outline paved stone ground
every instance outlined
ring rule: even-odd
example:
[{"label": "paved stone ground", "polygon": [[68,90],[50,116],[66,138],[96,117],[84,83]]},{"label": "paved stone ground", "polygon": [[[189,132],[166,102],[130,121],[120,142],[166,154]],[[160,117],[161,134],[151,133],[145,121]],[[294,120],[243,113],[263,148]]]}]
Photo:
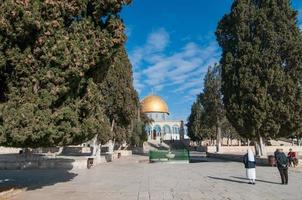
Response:
[{"label": "paved stone ground", "polygon": [[198,162],[198,160],[190,164],[165,164],[161,163],[153,164],[138,161],[146,161],[147,157],[135,156],[127,158],[123,158],[112,163],[107,163],[88,170],[80,170],[71,172],[56,170],[14,171],[0,171],[0,184],[19,184],[30,186],[27,191],[19,195],[18,200],[90,200],[94,199],[99,200],[181,200],[203,200],[203,199],[216,200],[298,200],[302,199],[301,189],[302,179],[302,171],[298,169],[291,169],[289,174],[290,180],[289,185],[281,185],[278,172],[276,168],[268,167],[257,167],[257,181],[256,185],[249,185],[245,179],[245,171],[241,163],[210,160],[212,162]]}]

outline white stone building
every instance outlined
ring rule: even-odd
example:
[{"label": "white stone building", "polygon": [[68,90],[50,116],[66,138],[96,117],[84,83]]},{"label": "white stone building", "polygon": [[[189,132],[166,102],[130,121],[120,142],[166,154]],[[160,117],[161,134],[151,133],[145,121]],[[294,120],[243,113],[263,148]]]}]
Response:
[{"label": "white stone building", "polygon": [[142,108],[142,112],[146,114],[149,118],[153,119],[153,123],[149,125],[145,128],[148,134],[148,140],[159,140],[157,141],[164,140],[180,140],[184,139],[184,122],[181,120],[171,120],[167,117],[169,117],[169,112],[168,107],[166,103],[163,99],[158,96],[154,95],[150,95],[146,97],[141,101]]}]

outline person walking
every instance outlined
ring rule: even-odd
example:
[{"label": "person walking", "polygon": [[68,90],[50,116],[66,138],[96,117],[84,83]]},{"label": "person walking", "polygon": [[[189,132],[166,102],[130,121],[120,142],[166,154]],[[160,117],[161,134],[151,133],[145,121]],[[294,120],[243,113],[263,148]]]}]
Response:
[{"label": "person walking", "polygon": [[256,163],[254,154],[252,150],[250,149],[248,149],[247,154],[245,154],[243,158],[243,162],[245,166],[246,170],[246,175],[249,180],[249,184],[251,184],[255,185],[256,175]]},{"label": "person walking", "polygon": [[289,149],[289,152],[287,156],[288,156],[289,163],[289,167],[295,166],[293,167],[297,166],[295,165],[297,157],[296,159],[296,152],[292,151],[292,149]]},{"label": "person walking", "polygon": [[279,171],[281,178],[282,184],[283,184],[287,185],[288,183],[288,161],[287,157],[283,151],[283,149],[277,149],[275,152],[275,157],[277,165],[277,167]]}]

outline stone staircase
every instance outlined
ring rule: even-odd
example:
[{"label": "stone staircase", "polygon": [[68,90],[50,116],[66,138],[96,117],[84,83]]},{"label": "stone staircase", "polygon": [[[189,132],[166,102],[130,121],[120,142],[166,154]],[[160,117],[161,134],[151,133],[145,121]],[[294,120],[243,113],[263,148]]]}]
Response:
[{"label": "stone staircase", "polygon": [[164,142],[160,143],[160,141],[153,140],[151,141],[145,142],[143,145],[144,152],[149,152],[151,149],[151,151],[154,150],[152,151],[161,150],[168,150],[170,149],[169,145],[168,145]]},{"label": "stone staircase", "polygon": [[161,143],[161,142],[156,140],[152,140],[152,141],[145,142],[143,146],[144,152],[149,152],[150,150],[154,151],[159,150],[178,150],[187,149],[183,142],[179,140],[173,140],[175,141],[167,140],[166,140]]},{"label": "stone staircase", "polygon": [[167,140],[162,143],[164,143],[168,146],[173,150],[179,150],[186,149],[186,147],[182,141],[178,140],[170,141],[172,140]]}]

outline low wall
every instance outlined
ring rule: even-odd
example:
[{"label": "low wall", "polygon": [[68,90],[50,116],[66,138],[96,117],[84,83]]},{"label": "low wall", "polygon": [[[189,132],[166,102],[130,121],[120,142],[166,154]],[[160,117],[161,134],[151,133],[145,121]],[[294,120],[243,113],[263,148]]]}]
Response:
[{"label": "low wall", "polygon": [[118,155],[119,152],[123,158],[124,155],[125,156],[131,156],[132,155],[132,151],[130,150],[116,150],[118,151],[114,151],[114,154]]},{"label": "low wall", "polygon": [[18,154],[20,150],[23,150],[20,148],[14,148],[4,147],[0,146],[0,154]]},{"label": "low wall", "polygon": [[76,169],[86,169],[87,167],[87,162],[88,158],[94,158],[94,159],[93,166],[106,162],[105,157],[103,156],[97,159],[95,159],[95,157],[81,156],[65,156],[49,157],[41,155],[35,155],[35,154],[29,157],[22,156],[22,155],[15,154],[11,154],[9,155],[1,156],[0,159],[0,170],[12,170],[35,169],[65,169],[69,170]]},{"label": "low wall", "polygon": [[[243,162],[243,155],[233,154],[229,154],[213,153],[207,153],[207,157],[219,159],[224,160],[239,162]],[[268,160],[267,158],[256,158],[256,162],[258,166],[259,165],[268,166],[269,165]]]},{"label": "low wall", "polygon": [[[248,148],[251,148],[254,152],[255,148],[254,146],[222,146],[220,150],[220,153],[224,153],[229,154],[227,153],[234,154],[244,154],[247,152]],[[288,150],[291,149],[296,152],[300,155],[302,155],[302,146],[265,146],[266,150],[269,155],[274,153],[276,150],[277,149],[284,149],[282,150],[286,153],[290,151]],[[216,146],[207,146],[206,148],[205,146],[206,152],[212,153],[215,153],[216,151]]]},{"label": "low wall", "polygon": [[[33,169],[69,169],[67,170],[75,169],[87,169],[87,162],[88,158],[94,158],[93,166],[103,163],[107,162],[108,160],[105,155],[97,158],[90,156],[92,148],[88,147],[66,147],[64,155],[57,156],[55,153],[59,151],[59,148],[42,148],[34,149],[32,153],[27,155],[25,154],[18,154],[21,149],[15,148],[6,148],[3,147],[0,155],[0,170],[10,170]],[[119,154],[123,157],[129,156],[133,155],[131,150],[117,150],[111,155],[110,161],[117,159]]]},{"label": "low wall", "polygon": [[115,151],[114,151],[113,155],[113,159],[118,159],[118,155],[120,152],[121,157],[125,157],[130,156],[132,155],[132,151],[130,150],[117,150]]},{"label": "low wall", "polygon": [[87,156],[91,154],[93,150],[93,147],[64,147],[63,150],[62,154],[64,155],[77,156],[81,156],[85,155]]},{"label": "low wall", "polygon": [[[207,153],[207,157],[212,158],[214,158],[224,160],[239,162],[243,162],[243,155],[234,154],[230,154],[214,153]],[[268,158],[267,157],[261,158],[257,157],[256,160],[257,165],[262,166],[269,166]],[[299,159],[299,165],[297,166],[301,166],[302,164],[302,159]]]},{"label": "low wall", "polygon": [[138,155],[148,156],[149,154],[149,150],[147,150],[142,147],[136,147],[132,149],[132,153]]}]

